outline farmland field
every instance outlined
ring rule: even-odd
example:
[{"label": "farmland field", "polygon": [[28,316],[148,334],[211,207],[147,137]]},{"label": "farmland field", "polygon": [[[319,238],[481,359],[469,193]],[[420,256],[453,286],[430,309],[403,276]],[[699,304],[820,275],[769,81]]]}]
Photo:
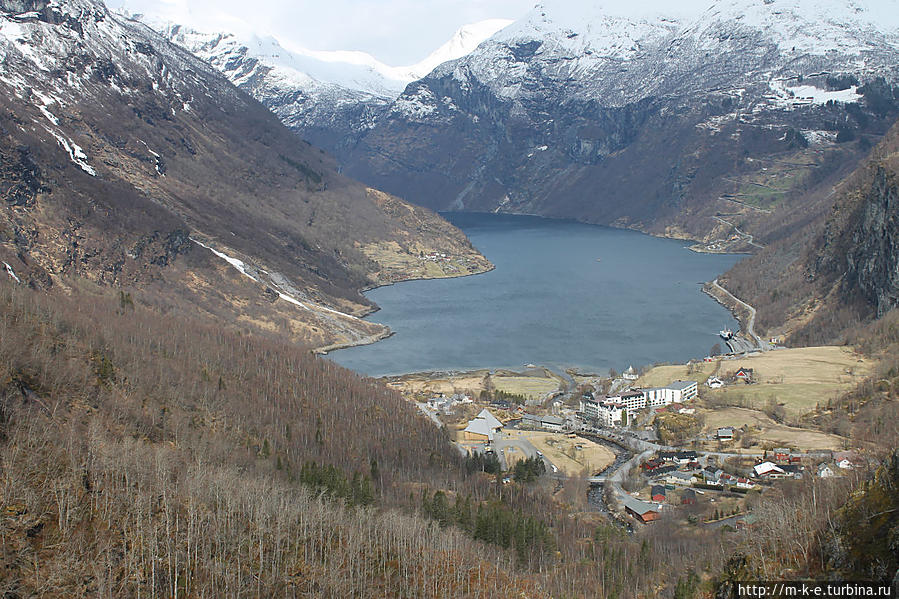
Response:
[{"label": "farmland field", "polygon": [[[711,403],[734,405],[762,410],[770,403],[782,404],[789,419],[796,418],[849,390],[872,372],[873,362],[862,358],[850,348],[837,346],[815,347],[778,350],[730,360],[694,365],[695,371],[688,373],[687,365],[667,365],[654,368],[641,377],[636,386],[661,386],[677,379],[697,380],[700,384],[700,395]],[[725,378],[740,368],[753,368],[754,384],[749,385],[739,382],[714,391],[701,384],[718,368],[717,376]]]},{"label": "farmland field", "polygon": [[711,433],[718,427],[731,426],[739,428],[745,425],[754,429],[752,434],[759,444],[746,450],[748,452],[757,453],[762,449],[778,446],[784,446],[801,450],[831,449],[838,450],[843,448],[844,438],[835,435],[779,424],[761,411],[736,407],[728,407],[699,411],[705,420],[704,432]]}]

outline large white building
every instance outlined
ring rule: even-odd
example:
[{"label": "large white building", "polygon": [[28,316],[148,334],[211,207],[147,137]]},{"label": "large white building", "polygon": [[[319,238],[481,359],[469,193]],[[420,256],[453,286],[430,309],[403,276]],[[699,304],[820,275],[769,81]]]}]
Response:
[{"label": "large white building", "polygon": [[599,418],[599,401],[593,397],[584,395],[580,400],[580,412],[585,416],[583,417],[594,419]]},{"label": "large white building", "polygon": [[698,394],[698,384],[694,381],[675,381],[664,387],[645,389],[643,392],[646,398],[647,405],[654,407],[668,405],[672,403],[680,403],[694,399]]},{"label": "large white building", "polygon": [[619,425],[623,419],[623,411],[627,412],[629,422],[635,413],[647,407],[658,407],[691,400],[698,395],[698,384],[694,381],[676,381],[665,387],[638,390],[629,390],[616,396],[610,396],[600,399],[587,395],[580,399],[580,411],[587,419],[595,419],[608,426]]},{"label": "large white building", "polygon": [[585,396],[580,399],[580,410],[586,419],[594,419],[606,426],[615,426],[620,425],[623,418],[624,413],[627,408],[625,404],[619,401],[619,398],[605,398],[601,400]]},{"label": "large white building", "polygon": [[607,401],[610,401],[623,404],[627,408],[630,413],[645,408],[647,404],[646,395],[642,390],[640,391],[631,390],[614,397],[607,397]]},{"label": "large white building", "polygon": [[626,408],[623,404],[610,401],[604,401],[599,404],[599,415],[597,420],[610,427],[621,425]]}]

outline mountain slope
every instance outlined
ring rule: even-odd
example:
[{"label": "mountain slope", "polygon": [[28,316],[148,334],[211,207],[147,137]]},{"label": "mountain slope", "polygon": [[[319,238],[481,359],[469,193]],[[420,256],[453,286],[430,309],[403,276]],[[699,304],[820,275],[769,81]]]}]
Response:
[{"label": "mountain slope", "polygon": [[0,591],[5,597],[48,596],[184,597],[217,596],[488,597],[502,591],[514,596],[545,597],[535,575],[498,566],[512,556],[420,517],[408,502],[409,489],[429,485],[464,490],[477,506],[491,489],[481,473],[465,475],[460,455],[440,430],[397,394],[280,340],[274,341],[186,318],[165,318],[157,310],[121,304],[113,293],[89,285],[71,297],[19,288],[0,280],[0,461],[4,474],[0,487]]},{"label": "mountain slope", "polygon": [[820,215],[758,254],[735,266],[724,279],[729,288],[758,309],[758,323],[772,333],[785,334],[793,343],[817,343],[838,341],[845,338],[859,326],[882,316],[899,305],[899,221],[899,122],[892,127],[859,168],[826,195],[817,199]]},{"label": "mountain slope", "polygon": [[381,327],[355,318],[371,308],[358,289],[408,277],[453,274],[428,271],[418,257],[421,251],[442,251],[456,258],[456,275],[487,266],[460,232],[429,211],[413,207],[338,175],[332,158],[298,139],[259,103],[235,87],[210,66],[158,36],[148,28],[107,11],[102,4],[88,0],[59,2],[4,0],[0,3],[0,173],[5,193],[0,232],[1,256],[25,283],[48,286],[62,274],[76,274],[107,284],[138,287],[172,309],[203,312],[249,326],[288,332],[294,339],[318,345],[349,342],[385,332]]},{"label": "mountain slope", "polygon": [[444,44],[419,63],[397,67],[389,66],[362,52],[309,50],[292,44],[287,49],[272,37],[241,36],[231,33],[211,33],[171,23],[158,15],[132,15],[157,30],[164,36],[215,66],[235,84],[248,92],[269,108],[287,125],[300,133],[303,138],[330,151],[346,147],[371,127],[409,83],[424,76],[441,63],[464,56],[481,42],[512,21],[493,19],[463,26]]},{"label": "mountain slope", "polygon": [[792,0],[722,0],[711,4],[689,3],[673,8],[634,8],[624,3],[544,2],[523,19],[495,34],[464,58],[442,65],[407,89],[353,148],[337,151],[347,173],[428,207],[537,213],[633,227],[653,232],[711,240],[729,237],[734,228],[761,234],[769,212],[789,208],[803,190],[832,175],[846,174],[898,114],[894,84],[899,80],[899,32],[894,14],[881,14],[864,2]]}]

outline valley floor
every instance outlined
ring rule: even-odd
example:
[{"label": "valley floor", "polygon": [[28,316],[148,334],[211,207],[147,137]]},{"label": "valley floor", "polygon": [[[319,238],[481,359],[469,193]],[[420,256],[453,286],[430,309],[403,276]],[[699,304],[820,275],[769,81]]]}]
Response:
[{"label": "valley floor", "polygon": [[[615,464],[615,472],[595,479],[610,485],[622,511],[629,494],[621,488],[631,468],[664,448],[695,449],[703,466],[727,459],[735,468],[751,469],[756,461],[776,448],[785,447],[804,457],[807,476],[821,460],[854,444],[850,439],[816,427],[810,417],[869,378],[877,363],[847,347],[821,346],[720,357],[713,361],[651,367],[635,380],[615,379],[572,373],[561,375],[542,367],[532,367],[521,372],[480,370],[469,372],[411,374],[384,378],[387,385],[420,406],[435,422],[446,426],[464,451],[484,451],[485,444],[465,437],[461,430],[483,409],[489,410],[507,426],[494,444],[502,463],[510,468],[516,461],[539,456],[547,465],[547,471],[555,480],[590,480],[616,461],[616,453],[598,444],[570,425],[578,416],[578,400],[585,389],[608,392],[664,386],[676,380],[693,380],[699,384],[699,398],[683,404],[683,410],[698,426],[690,437],[667,443],[655,440],[658,427],[655,410],[645,411],[637,424],[627,429],[601,429],[596,432],[635,456],[633,463]],[[554,416],[566,421],[560,432],[540,431],[540,424],[528,423],[525,415]],[[716,431],[729,426],[737,431],[733,440],[719,441]],[[753,373],[750,383],[734,376],[739,369]],[[743,514],[744,502],[737,501],[726,510]],[[721,388],[708,388],[706,380],[723,380]],[[638,497],[650,495],[648,487],[635,489]]]}]

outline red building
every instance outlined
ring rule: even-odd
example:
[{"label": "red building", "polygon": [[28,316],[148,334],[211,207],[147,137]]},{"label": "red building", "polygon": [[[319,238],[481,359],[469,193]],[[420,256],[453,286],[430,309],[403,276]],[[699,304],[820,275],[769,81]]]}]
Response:
[{"label": "red building", "polygon": [[776,448],[773,450],[774,460],[779,462],[788,461],[792,452],[787,448]]},{"label": "red building", "polygon": [[652,501],[657,502],[663,502],[667,500],[666,494],[666,490],[664,486],[658,485],[654,485],[651,489],[651,497]]},{"label": "red building", "polygon": [[646,502],[630,497],[625,497],[624,502],[626,512],[642,523],[647,523],[658,519],[660,514],[660,506]]}]

